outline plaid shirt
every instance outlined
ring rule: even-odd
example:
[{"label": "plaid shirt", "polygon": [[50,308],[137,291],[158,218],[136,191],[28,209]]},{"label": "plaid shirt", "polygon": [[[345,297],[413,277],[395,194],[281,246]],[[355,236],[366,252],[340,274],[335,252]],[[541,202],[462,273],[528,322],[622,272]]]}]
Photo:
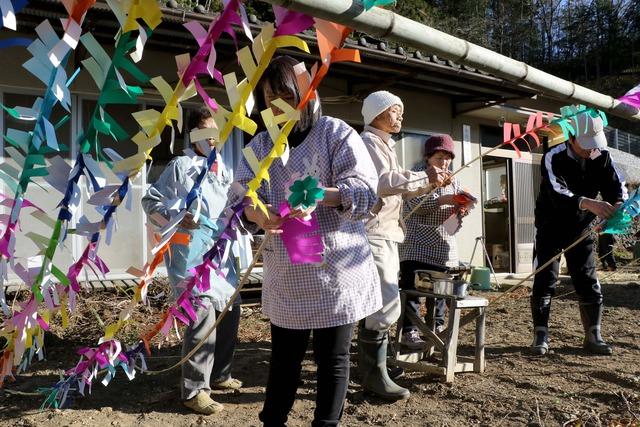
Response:
[{"label": "plaid shirt", "polygon": [[[443,224],[451,215],[454,211],[454,207],[450,205],[438,206],[438,198],[443,195],[457,194],[462,188],[454,177],[453,183],[445,187],[438,188],[433,194],[426,196],[426,201],[424,195],[410,199],[404,203],[404,217],[424,200],[420,208],[406,222],[406,239],[399,247],[400,261],[416,261],[438,266],[451,267],[458,266],[459,262],[455,237],[445,231]],[[426,167],[423,161],[421,164],[414,167],[412,171],[424,171]]]},{"label": "plaid shirt", "polygon": [[[271,184],[264,182],[257,192],[262,201],[277,207],[285,198],[287,184],[295,173],[302,177],[311,175],[320,179],[323,186],[339,188],[342,201],[340,209],[319,205],[316,211],[324,246],[324,262],[319,264],[292,264],[279,235],[272,236],[263,253],[265,272],[262,294],[263,310],[274,325],[291,329],[309,329],[333,327],[353,323],[378,310],[382,306],[379,280],[365,232],[363,220],[376,203],[377,180],[374,167],[362,140],[354,130],[341,120],[324,116],[313,127],[302,144],[290,150],[289,159],[285,167],[280,159],[275,160],[269,170]],[[267,132],[256,135],[249,145],[259,160],[265,158],[273,144]],[[235,179],[245,188],[254,175],[247,161],[242,160]],[[243,196],[235,191],[231,198],[237,201]]]}]

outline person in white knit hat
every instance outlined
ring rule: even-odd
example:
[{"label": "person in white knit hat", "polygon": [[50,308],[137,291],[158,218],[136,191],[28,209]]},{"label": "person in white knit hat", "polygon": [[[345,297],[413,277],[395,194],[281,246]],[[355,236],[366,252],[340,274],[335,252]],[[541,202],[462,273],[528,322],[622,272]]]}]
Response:
[{"label": "person in white knit hat", "polygon": [[366,223],[366,231],[380,279],[383,308],[360,322],[358,338],[359,370],[362,387],[366,391],[384,399],[394,401],[408,398],[410,394],[408,390],[394,383],[387,372],[386,361],[389,328],[398,320],[400,313],[400,302],[398,286],[399,259],[397,246],[405,239],[401,215],[403,199],[420,196],[432,190],[435,185],[441,184],[448,179],[448,172],[431,167],[427,171],[413,172],[400,167],[394,149],[395,142],[390,135],[400,132],[404,107],[401,99],[388,91],[377,91],[366,97],[363,103],[362,111],[365,127],[361,135],[376,168],[379,179],[377,191],[378,201]]}]

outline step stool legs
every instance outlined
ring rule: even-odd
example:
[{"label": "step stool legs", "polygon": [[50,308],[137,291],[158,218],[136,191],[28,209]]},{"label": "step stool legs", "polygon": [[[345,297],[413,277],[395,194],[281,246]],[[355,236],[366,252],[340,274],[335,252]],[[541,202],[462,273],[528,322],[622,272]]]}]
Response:
[{"label": "step stool legs", "polygon": [[448,332],[448,338],[445,344],[443,356],[443,359],[445,371],[445,382],[450,383],[454,381],[454,375],[456,370],[457,360],[457,351],[459,328],[460,314],[460,310],[457,309],[455,302],[453,302],[449,313]]},{"label": "step stool legs", "polygon": [[479,316],[476,320],[475,347],[474,372],[483,373],[485,368],[485,356],[484,352],[485,342],[485,324],[486,316],[485,307],[478,307]]}]

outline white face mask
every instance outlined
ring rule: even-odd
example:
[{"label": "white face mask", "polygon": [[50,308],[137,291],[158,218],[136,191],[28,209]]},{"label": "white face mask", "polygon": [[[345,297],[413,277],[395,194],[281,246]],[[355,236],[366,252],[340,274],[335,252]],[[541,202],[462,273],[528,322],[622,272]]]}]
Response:
[{"label": "white face mask", "polygon": [[211,148],[207,140],[200,140],[195,142],[194,141],[194,145],[198,147],[199,151],[208,157],[211,151]]},{"label": "white face mask", "polygon": [[593,160],[597,158],[601,155],[601,153],[600,149],[593,149],[590,154],[590,159]]}]

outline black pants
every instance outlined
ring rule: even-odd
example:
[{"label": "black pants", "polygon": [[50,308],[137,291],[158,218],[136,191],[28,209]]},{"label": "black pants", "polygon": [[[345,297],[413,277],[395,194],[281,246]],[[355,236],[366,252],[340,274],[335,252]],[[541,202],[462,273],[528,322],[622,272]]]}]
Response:
[{"label": "black pants", "polygon": [[[442,272],[446,271],[446,268],[416,261],[407,260],[400,263],[400,273],[399,288],[403,290],[415,290],[415,270],[428,270]],[[435,315],[433,320],[435,326],[440,326],[444,324],[446,309],[446,301],[440,298],[435,300]],[[410,309],[419,317],[419,299],[416,297],[409,297],[408,295],[405,310]],[[414,327],[413,323],[405,313],[403,320],[403,332],[407,332]],[[426,302],[427,306],[427,314],[430,310],[434,300],[427,298]],[[429,321],[428,314],[425,320]]]},{"label": "black pants", "polygon": [[[583,304],[602,303],[602,295],[600,285],[596,273],[594,239],[590,236],[565,253],[568,269],[577,295]],[[536,230],[535,255],[534,268],[540,266],[559,253],[562,249],[567,247],[582,235],[583,230],[572,233],[566,233],[561,230],[552,228],[542,228]],[[544,298],[548,298],[555,295],[559,269],[559,260],[557,260],[535,275],[532,296],[535,305]]]},{"label": "black pants", "polygon": [[336,327],[308,330],[298,330],[282,328],[271,324],[272,351],[265,403],[259,417],[266,427],[277,426],[285,426],[289,412],[294,404],[296,391],[300,382],[301,364],[307,349],[310,334],[313,333],[313,347],[314,357],[317,367],[317,388],[316,405],[312,427],[337,426],[342,415],[348,385],[350,361],[349,350],[354,328],[354,323]]},{"label": "black pants", "polygon": [[598,254],[600,258],[602,265],[604,269],[610,268],[615,270],[617,266],[613,252],[615,240],[614,236],[611,234],[605,233],[607,234],[600,234],[598,240]]}]

